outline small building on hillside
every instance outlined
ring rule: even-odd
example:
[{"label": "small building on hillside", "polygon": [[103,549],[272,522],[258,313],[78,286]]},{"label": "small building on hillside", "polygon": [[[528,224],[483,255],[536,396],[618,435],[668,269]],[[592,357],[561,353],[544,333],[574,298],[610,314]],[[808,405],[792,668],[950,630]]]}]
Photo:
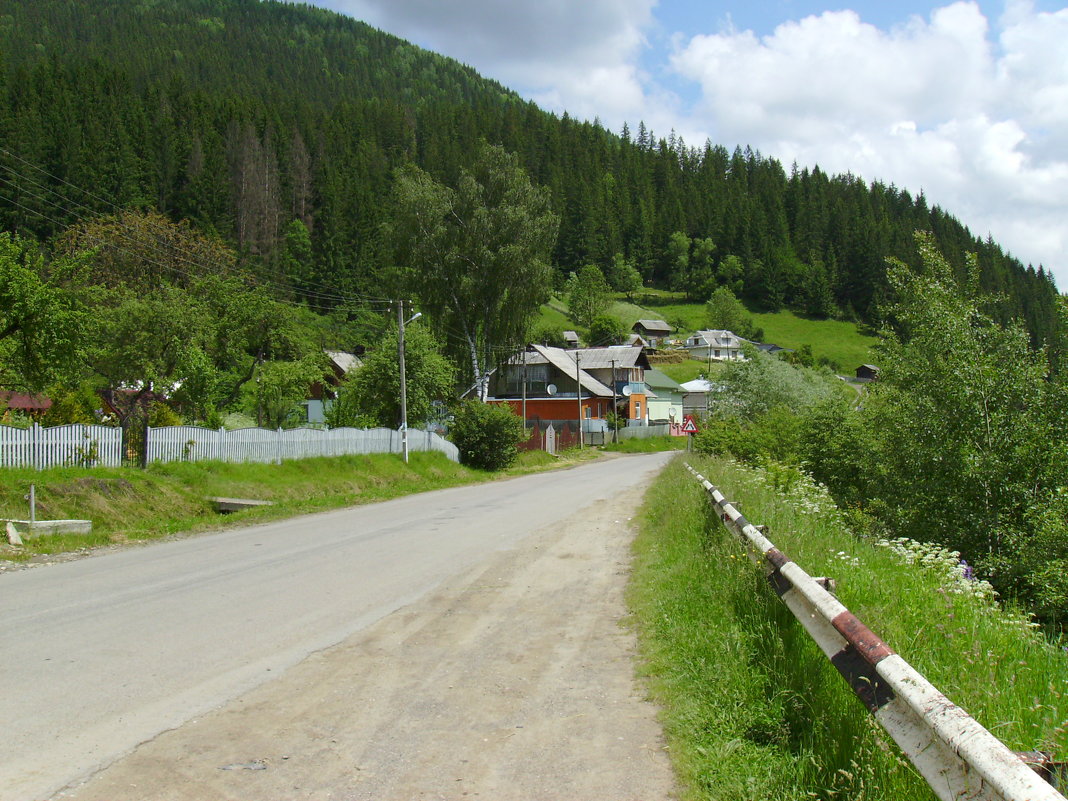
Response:
[{"label": "small building on hillside", "polygon": [[657,349],[663,346],[674,330],[669,324],[661,320],[638,320],[632,327],[632,331],[643,339],[650,348]]},{"label": "small building on hillside", "polygon": [[879,369],[877,366],[869,364],[863,364],[856,369],[856,378],[861,380],[872,381],[878,378],[879,374]]},{"label": "small building on hillside", "polygon": [[688,337],[685,345],[691,359],[701,360],[732,361],[745,359],[742,351],[744,340],[728,330],[700,330]]},{"label": "small building on hillside", "polygon": [[567,349],[575,349],[579,347],[580,343],[580,339],[577,333],[573,330],[563,330],[562,335]]},{"label": "small building on hillside", "polygon": [[758,350],[767,353],[770,355],[775,355],[781,353],[790,353],[794,350],[783,347],[773,343],[753,343]]}]

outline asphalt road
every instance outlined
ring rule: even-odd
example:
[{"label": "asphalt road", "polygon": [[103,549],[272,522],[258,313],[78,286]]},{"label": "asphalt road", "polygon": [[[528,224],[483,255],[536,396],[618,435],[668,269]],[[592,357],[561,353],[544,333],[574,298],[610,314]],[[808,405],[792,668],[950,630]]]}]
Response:
[{"label": "asphalt road", "polygon": [[0,576],[0,800],[43,799],[111,763],[140,744],[271,680],[313,653],[336,644],[403,606],[410,604],[495,551],[501,551],[592,504],[643,482],[671,457],[665,453],[603,460],[572,469],[433,493],[155,545]]}]

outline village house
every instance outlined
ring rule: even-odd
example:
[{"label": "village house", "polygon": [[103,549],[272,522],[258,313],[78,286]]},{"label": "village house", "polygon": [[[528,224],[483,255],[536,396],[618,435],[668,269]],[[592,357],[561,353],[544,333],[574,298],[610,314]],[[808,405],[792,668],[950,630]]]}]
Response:
[{"label": "village house", "polygon": [[666,322],[659,320],[639,320],[632,326],[632,331],[642,339],[650,348],[657,349],[664,345],[673,332],[673,328]]},{"label": "village house", "polygon": [[652,392],[648,400],[650,424],[675,423],[681,423],[683,414],[683,401],[685,392],[680,384],[659,370],[654,368],[645,370],[645,382]]},{"label": "village house", "polygon": [[719,361],[745,360],[744,355],[742,351],[744,340],[728,330],[699,330],[687,338],[685,345],[691,359],[706,361],[714,360]]},{"label": "village house", "polygon": [[34,419],[39,419],[52,407],[52,400],[46,396],[37,394],[0,390],[0,420],[5,419],[9,413],[18,413]]},{"label": "village house", "polygon": [[304,421],[310,423],[324,423],[326,412],[337,395],[337,389],[346,375],[362,366],[362,362],[357,355],[348,352],[323,350],[328,359],[328,366],[322,380],[313,383],[309,389],[309,396],[301,405],[305,408]]},{"label": "village house", "polygon": [[569,350],[539,345],[530,345],[526,350],[499,367],[491,377],[489,403],[508,403],[535,432],[542,432],[550,423],[558,433],[564,432],[564,442],[577,440],[578,420],[587,439],[608,430],[607,416],[613,409],[631,425],[648,425],[650,392],[645,382],[645,372],[650,365],[641,347],[619,346]]}]

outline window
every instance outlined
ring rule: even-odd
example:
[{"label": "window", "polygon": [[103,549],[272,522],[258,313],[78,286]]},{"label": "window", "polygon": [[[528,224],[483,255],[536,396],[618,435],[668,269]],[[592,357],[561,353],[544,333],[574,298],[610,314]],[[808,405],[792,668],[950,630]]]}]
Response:
[{"label": "window", "polygon": [[719,359],[721,355],[721,351],[719,349],[715,349],[714,353],[714,357]]},{"label": "window", "polygon": [[591,419],[592,417],[592,409],[589,405],[583,408],[585,408],[585,415],[586,419]]},{"label": "window", "polygon": [[635,401],[635,419],[640,420],[642,419],[642,411],[641,407],[642,405],[640,401]]},{"label": "window", "polygon": [[[549,383],[549,365],[545,364],[526,365],[526,395],[531,396],[541,396],[546,394],[546,387]],[[523,365],[508,365],[506,394],[520,396],[523,392]]]}]

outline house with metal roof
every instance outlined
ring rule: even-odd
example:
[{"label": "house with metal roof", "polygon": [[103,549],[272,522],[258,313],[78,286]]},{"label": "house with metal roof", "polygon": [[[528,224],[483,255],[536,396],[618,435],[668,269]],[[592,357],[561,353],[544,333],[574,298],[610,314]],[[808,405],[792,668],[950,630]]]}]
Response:
[{"label": "house with metal roof", "polygon": [[645,382],[652,392],[648,399],[649,415],[650,423],[679,423],[683,418],[683,401],[685,392],[680,384],[659,370],[653,368],[645,370]]},{"label": "house with metal roof", "polygon": [[683,396],[683,415],[691,415],[697,417],[707,417],[722,396],[726,388],[723,384],[712,382],[703,377],[682,384]]},{"label": "house with metal roof", "polygon": [[583,432],[602,432],[607,430],[606,416],[614,409],[632,425],[647,425],[649,417],[648,402],[652,394],[645,382],[645,372],[650,366],[641,347],[621,346],[569,350],[533,344],[494,371],[490,379],[490,396],[487,401],[493,403],[507,403],[534,428],[552,422],[558,431],[563,425],[576,430],[580,419]]},{"label": "house with metal roof", "polygon": [[742,350],[745,340],[728,330],[700,330],[688,337],[685,346],[689,352],[690,358],[705,361],[711,360],[722,361],[745,360]]}]

